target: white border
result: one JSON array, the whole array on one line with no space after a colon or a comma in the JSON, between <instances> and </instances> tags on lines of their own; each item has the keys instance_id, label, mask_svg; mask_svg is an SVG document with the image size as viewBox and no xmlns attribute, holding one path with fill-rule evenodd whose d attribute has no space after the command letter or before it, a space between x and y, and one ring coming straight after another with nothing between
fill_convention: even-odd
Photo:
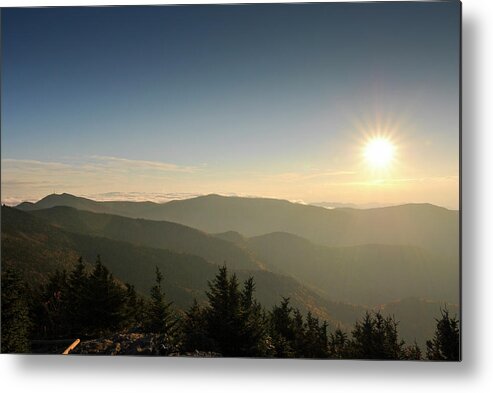
<instances>
[{"instance_id":1,"label":"white border","mask_svg":"<svg viewBox=\"0 0 493 393\"><path fill-rule=\"evenodd\" d=\"M0 355L0 385L3 391L91 392L95 389L103 391L177 391L215 392L222 391L246 392L277 391L289 392L322 391L353 392L377 390L381 393L432 391L460 392L491 391L493 380L490 376L493 351L492 337L493 317L492 301L493 259L490 251L493 196L492 174L493 168L493 125L491 121L493 58L491 47L493 40L493 2L486 0L463 0L463 7L463 227L463 362L459 364L342 361L220 359L136 358L37 356ZM0 0L0 6L93 5L204 3L199 1L68 1L16 1ZM216 1L213 3L233 3L236 1Z\"/></svg>"}]
</instances>

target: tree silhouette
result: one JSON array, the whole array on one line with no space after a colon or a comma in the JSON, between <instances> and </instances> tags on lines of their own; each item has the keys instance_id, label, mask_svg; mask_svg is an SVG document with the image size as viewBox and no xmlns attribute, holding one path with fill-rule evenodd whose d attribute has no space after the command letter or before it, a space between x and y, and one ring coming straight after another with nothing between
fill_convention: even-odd
<instances>
[{"instance_id":1,"label":"tree silhouette","mask_svg":"<svg viewBox=\"0 0 493 393\"><path fill-rule=\"evenodd\" d=\"M26 299L25 300L26 286L22 281L18 272L11 268L3 272L1 276L2 291L1 296L1 318L2 322L1 331L1 349L2 353L27 353L30 349L29 335L31 327L31 321L29 315L29 311Z\"/></svg>"},{"instance_id":2,"label":"tree silhouette","mask_svg":"<svg viewBox=\"0 0 493 393\"><path fill-rule=\"evenodd\" d=\"M46 338L47 337L61 337L67 334L70 329L69 322L67 317L68 301L67 297L68 289L68 279L67 272L57 270L50 276L47 284L43 287L34 307L34 316L37 326L35 332L38 337Z\"/></svg>"},{"instance_id":3,"label":"tree silhouette","mask_svg":"<svg viewBox=\"0 0 493 393\"><path fill-rule=\"evenodd\" d=\"M407 360L422 360L423 358L421 349L415 341L412 345L405 346L403 350L403 358Z\"/></svg>"},{"instance_id":4,"label":"tree silhouette","mask_svg":"<svg viewBox=\"0 0 493 393\"><path fill-rule=\"evenodd\" d=\"M328 354L328 343L327 330L328 326L327 322L320 323L319 319L315 317L309 311L306 317L305 327L304 346L302 354L303 357L312 358L326 358Z\"/></svg>"},{"instance_id":5,"label":"tree silhouette","mask_svg":"<svg viewBox=\"0 0 493 393\"><path fill-rule=\"evenodd\" d=\"M403 359L403 353L404 341L399 339L397 327L398 324L393 317L383 317L379 311L373 314L367 312L361 321L356 322L355 326L352 332L353 339L351 343L351 352L350 356L359 359Z\"/></svg>"},{"instance_id":6,"label":"tree silhouette","mask_svg":"<svg viewBox=\"0 0 493 393\"><path fill-rule=\"evenodd\" d=\"M85 331L87 321L90 316L89 314L90 308L88 310L88 276L83 258L80 257L74 269L70 274L67 281L66 295L61 297L66 299L65 305L66 309L64 310L71 333L78 335Z\"/></svg>"},{"instance_id":7,"label":"tree silhouette","mask_svg":"<svg viewBox=\"0 0 493 393\"><path fill-rule=\"evenodd\" d=\"M116 280L98 257L94 266L86 266L81 257L71 272L56 271L40 290L35 291L24 283L16 271L8 269L2 273L2 352L28 352L31 338L101 337L118 332L126 332L129 327L142 324L144 332L152 333L152 345L161 356L173 352L213 351L226 356L362 359L422 360L423 354L416 342L408 346L399 338L397 321L391 316L385 317L379 312L367 313L355 323L350 336L339 327L329 334L329 324L310 312L305 315L298 309L291 306L289 298L284 298L267 313L255 297L255 282L250 276L241 286L235 274L230 275L226 267L221 267L206 291L208 303L202 306L195 300L180 322L167 299L163 287L163 276L156 266L155 285L151 288L149 298L142 299L131 284L122 284ZM437 322L434 338L426 343L426 358L432 360L460 360L460 340L459 321L444 308Z\"/></svg>"},{"instance_id":8,"label":"tree silhouette","mask_svg":"<svg viewBox=\"0 0 493 393\"><path fill-rule=\"evenodd\" d=\"M266 317L261 306L254 297L255 285L253 278L251 277L245 281L243 290L240 294L240 312L239 319L240 321L239 332L240 352L245 356L268 356L273 352L268 335L267 328Z\"/></svg>"},{"instance_id":9,"label":"tree silhouette","mask_svg":"<svg viewBox=\"0 0 493 393\"><path fill-rule=\"evenodd\" d=\"M460 334L459 321L455 316L451 318L448 309L445 308L441 310L441 318L436 320L437 322L435 333L432 340L428 340L426 344L427 348L427 358L430 360L437 360L456 361L460 360Z\"/></svg>"},{"instance_id":10,"label":"tree silhouette","mask_svg":"<svg viewBox=\"0 0 493 393\"><path fill-rule=\"evenodd\" d=\"M329 339L328 348L329 356L332 358L341 359L349 357L348 352L349 354L349 347L350 341L347 334L338 327L334 332L330 334Z\"/></svg>"},{"instance_id":11,"label":"tree silhouette","mask_svg":"<svg viewBox=\"0 0 493 393\"><path fill-rule=\"evenodd\" d=\"M145 329L150 332L166 335L171 335L176 324L176 320L171 309L172 303L166 301L165 293L162 286L163 277L158 267L155 268L155 285L151 288L150 295L150 300L147 312L147 319L145 325Z\"/></svg>"},{"instance_id":12,"label":"tree silhouette","mask_svg":"<svg viewBox=\"0 0 493 393\"><path fill-rule=\"evenodd\" d=\"M215 350L226 356L267 356L271 351L265 317L260 305L253 296L255 286L252 278L248 279L244 284L243 290L239 290L238 280L234 273L230 278L226 267L222 266L214 279L209 284L209 289L206 293L209 300L209 305L205 311L208 335L213 341Z\"/></svg>"},{"instance_id":13,"label":"tree silhouette","mask_svg":"<svg viewBox=\"0 0 493 393\"><path fill-rule=\"evenodd\" d=\"M280 305L275 305L270 313L270 334L272 338L276 357L294 357L295 355L293 344L295 336L293 319L291 315L293 309L290 305L290 298L282 298Z\"/></svg>"},{"instance_id":14,"label":"tree silhouette","mask_svg":"<svg viewBox=\"0 0 493 393\"><path fill-rule=\"evenodd\" d=\"M87 287L83 289L83 294L85 291L84 304L90 312L86 317L84 324L85 330L90 334L96 334L107 331L115 331L121 328L125 322L126 293L123 287L115 281L112 275L107 268L103 265L98 255L95 267L87 279Z\"/></svg>"},{"instance_id":15,"label":"tree silhouette","mask_svg":"<svg viewBox=\"0 0 493 393\"><path fill-rule=\"evenodd\" d=\"M197 350L208 351L212 351L215 349L211 338L209 337L206 323L207 321L205 310L199 305L195 298L194 301L190 309L186 313L183 323L183 333L184 337L183 350L187 352L191 352Z\"/></svg>"},{"instance_id":16,"label":"tree silhouette","mask_svg":"<svg viewBox=\"0 0 493 393\"><path fill-rule=\"evenodd\" d=\"M144 301L137 293L134 286L128 283L126 284L125 301L125 318L126 324L130 326L135 325L141 324L144 318L144 312L145 306Z\"/></svg>"}]
</instances>

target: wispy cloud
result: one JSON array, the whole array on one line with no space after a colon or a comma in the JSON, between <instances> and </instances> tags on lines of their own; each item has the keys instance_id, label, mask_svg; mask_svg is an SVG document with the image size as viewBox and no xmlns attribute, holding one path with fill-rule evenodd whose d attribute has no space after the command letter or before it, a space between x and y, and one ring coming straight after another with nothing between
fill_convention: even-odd
<instances>
[{"instance_id":1,"label":"wispy cloud","mask_svg":"<svg viewBox=\"0 0 493 393\"><path fill-rule=\"evenodd\" d=\"M55 170L71 168L71 165L59 162L42 161L25 159L18 159L4 158L1 160L2 164L2 171L4 168L11 169L19 169L35 171L40 170Z\"/></svg>"},{"instance_id":2,"label":"wispy cloud","mask_svg":"<svg viewBox=\"0 0 493 393\"><path fill-rule=\"evenodd\" d=\"M181 200L197 197L204 194L190 193L167 193L145 192L124 192L114 191L112 192L81 194L80 196L99 201L129 201L140 202L149 201L158 203L162 203L174 200Z\"/></svg>"},{"instance_id":3,"label":"wispy cloud","mask_svg":"<svg viewBox=\"0 0 493 393\"><path fill-rule=\"evenodd\" d=\"M190 198L213 193L230 196L257 196L284 199L299 203L309 203L315 200L349 200L359 203L367 202L368 197L385 203L428 200L430 195L441 195L431 202L454 207L457 203L454 198L458 184L458 175L429 176L425 177L413 176L370 178L366 174L340 168L300 168L293 166L291 170L274 170L267 167L265 171L255 167L250 170L244 168L182 165L162 161L138 160L121 157L99 155L95 156L64 157L47 161L7 158L2 159L1 177L2 203L15 204L24 201L35 201L54 192L66 192L98 200L124 200L166 202L172 200ZM453 195L443 202L444 196Z\"/></svg>"},{"instance_id":4,"label":"wispy cloud","mask_svg":"<svg viewBox=\"0 0 493 393\"><path fill-rule=\"evenodd\" d=\"M157 161L139 160L123 158L119 157L107 156L99 156L95 155L90 157L98 163L108 166L115 166L130 169L134 168L143 169L156 170L166 172L171 172L194 173L199 171L202 169L200 167L192 166L183 166L171 163Z\"/></svg>"},{"instance_id":5,"label":"wispy cloud","mask_svg":"<svg viewBox=\"0 0 493 393\"><path fill-rule=\"evenodd\" d=\"M309 180L319 178L329 177L346 176L353 175L357 172L351 171L318 171L314 172L290 172L282 173L274 175L277 179L287 181L294 181Z\"/></svg>"},{"instance_id":6,"label":"wispy cloud","mask_svg":"<svg viewBox=\"0 0 493 393\"><path fill-rule=\"evenodd\" d=\"M65 157L59 161L47 161L11 158L2 158L2 201L11 204L23 201L35 201L49 193L58 192L67 192L79 195L85 194L93 196L112 190L117 190L123 193L118 199L153 200L163 201L170 200L171 195L157 195L157 192L171 182L177 183L203 170L204 166L187 166L164 162L145 160L135 160L121 157L107 156L88 156L84 157ZM150 192L148 196L138 196L134 194L125 195L129 189Z\"/></svg>"},{"instance_id":7,"label":"wispy cloud","mask_svg":"<svg viewBox=\"0 0 493 393\"><path fill-rule=\"evenodd\" d=\"M324 183L324 185L329 186L387 186L403 184L422 183L437 183L454 182L458 182L459 176L455 175L448 175L446 176L441 176L406 178L379 178L367 180L360 180L345 182L338 182Z\"/></svg>"},{"instance_id":8,"label":"wispy cloud","mask_svg":"<svg viewBox=\"0 0 493 393\"><path fill-rule=\"evenodd\" d=\"M454 182L459 180L459 176L457 175L450 175L446 176L425 177L409 178L398 178L390 179L389 182L394 183L419 183L432 181L437 182L450 182L450 181Z\"/></svg>"}]
</instances>

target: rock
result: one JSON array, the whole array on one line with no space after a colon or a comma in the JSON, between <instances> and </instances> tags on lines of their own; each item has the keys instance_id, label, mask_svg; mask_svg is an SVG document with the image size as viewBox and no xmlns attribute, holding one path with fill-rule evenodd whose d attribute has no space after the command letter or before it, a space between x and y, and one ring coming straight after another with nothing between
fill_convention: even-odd
<instances>
[{"instance_id":1,"label":"rock","mask_svg":"<svg viewBox=\"0 0 493 393\"><path fill-rule=\"evenodd\" d=\"M125 332L116 334L108 338L104 338L82 341L70 354L86 354L90 355L94 354L103 355L133 355L156 356L171 356L175 357L179 356L192 357L220 357L221 355L213 352L199 351L181 353L170 344L166 336L150 333L141 333L133 331L131 332Z\"/></svg>"}]
</instances>

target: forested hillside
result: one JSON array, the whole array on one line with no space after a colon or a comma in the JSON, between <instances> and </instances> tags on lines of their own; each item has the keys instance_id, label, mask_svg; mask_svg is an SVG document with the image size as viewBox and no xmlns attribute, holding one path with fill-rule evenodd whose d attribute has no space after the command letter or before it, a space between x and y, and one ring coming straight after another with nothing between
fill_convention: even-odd
<instances>
[{"instance_id":1,"label":"forested hillside","mask_svg":"<svg viewBox=\"0 0 493 393\"><path fill-rule=\"evenodd\" d=\"M217 264L226 264L232 268L245 269L260 269L259 262L243 249L233 244L195 229L171 222L139 219L131 219L121 216L105 214L98 214L66 207L56 207L47 209L30 212L35 216L42 218L54 226L76 233L93 236L103 237L115 240L129 242L136 245L163 249L200 256L210 262Z\"/></svg>"},{"instance_id":2,"label":"forested hillside","mask_svg":"<svg viewBox=\"0 0 493 393\"><path fill-rule=\"evenodd\" d=\"M168 300L161 271L156 267L154 284L150 289L148 298L139 297L131 284L121 285L98 257L93 267L89 267L80 259L70 272L58 270L52 273L46 285L36 289L24 282L13 267L2 271L2 352L31 352L34 344L62 337L77 337L83 341L73 353L94 354L122 354L251 357L366 359L397 360L460 360L460 342L459 321L444 308L431 339L426 342L426 353L415 343L408 344L399 336L398 321L393 317L384 317L380 312L366 313L354 324L349 333L333 327L309 312L304 316L298 309L292 307L289 298L284 298L276 305L267 309L255 299L256 283L252 277L240 282L237 276L229 274L226 267L221 267L205 292L207 302L201 305L196 302L184 313L178 312Z\"/></svg>"},{"instance_id":3,"label":"forested hillside","mask_svg":"<svg viewBox=\"0 0 493 393\"><path fill-rule=\"evenodd\" d=\"M83 210L102 213L116 214L129 217L171 221L212 233L236 231L248 237L262 235L273 232L285 232L300 236L317 244L332 246L343 246L369 244L412 245L424 248L434 254L452 257L458 260L459 212L427 204L412 204L370 209L352 209L346 208L328 209L321 207L299 204L277 199L230 197L211 195L183 200L177 200L162 204L146 202L98 202L65 194L52 194L34 204L22 204L17 207L26 210L36 210L59 206L68 206Z\"/></svg>"},{"instance_id":4,"label":"forested hillside","mask_svg":"<svg viewBox=\"0 0 493 393\"><path fill-rule=\"evenodd\" d=\"M379 275L389 269L389 276L406 278L406 274L424 274L419 280L431 280L425 274L428 269L413 271L416 262L412 259L407 260L411 267L407 268L399 258L401 253L391 252L386 260L380 261L381 249L415 251L413 247L395 246L378 246L376 256L372 246L333 248L315 245L306 240L287 234L274 234L248 239L235 232L213 236L173 223L130 219L106 214L97 214L61 207L27 213L13 208L2 207L2 263L5 268L15 268L27 282L46 284L54 270L71 270L81 256L90 266L100 257L121 283L132 283L138 293L145 294L151 287L156 266L163 273L168 295L178 310L187 310L195 298L201 303L206 301L205 292L208 280L213 278L218 265L225 265L234 271L241 281L252 275L257 283L256 293L263 306L271 308L284 297L289 297L292 305L305 315L307 312L347 331L368 309L381 310L384 315L399 315L407 322L401 333L407 342L416 340L422 347L433 326L433 315L437 316L445 301L426 299L426 285L413 284L417 292L406 292L406 285L395 285L392 291L386 292L395 282L391 279L385 280ZM244 265L236 263L235 255L243 262L254 261L253 270L238 269ZM427 315L418 322L411 320L413 315ZM413 296L415 300L406 303L405 296ZM229 257L220 264L218 255ZM452 303L449 307L454 312L458 308ZM402 271L392 266L393 260Z\"/></svg>"},{"instance_id":5,"label":"forested hillside","mask_svg":"<svg viewBox=\"0 0 493 393\"><path fill-rule=\"evenodd\" d=\"M439 257L417 246L373 244L343 247L330 247L317 245L297 236L286 233L272 233L246 240L246 245L269 269L289 274L305 283L313 286L327 294L331 298L358 304L375 305L409 297L423 297L431 300L458 303L459 297L459 261L451 257Z\"/></svg>"},{"instance_id":6,"label":"forested hillside","mask_svg":"<svg viewBox=\"0 0 493 393\"><path fill-rule=\"evenodd\" d=\"M185 309L191 305L194 297L200 301L205 300L204 293L208 280L213 278L218 265L213 264L198 256L161 249L139 246L127 242L117 241L102 237L82 235L62 230L53 226L39 218L12 208L2 207L2 261L5 267L12 266L23 273L28 281L45 283L51 273L57 269L69 269L74 266L80 256L89 263L93 263L99 255L119 280L133 284L138 291L145 294L152 285L154 272L156 265L163 273L170 297L178 307ZM305 287L293 278L263 270L236 270L239 277L243 278L252 275L258 283L258 295L263 304L270 307L283 296L291 297L294 304L304 312L311 311L317 315L344 324L350 324L359 316L363 308L327 300L316 292Z\"/></svg>"}]
</instances>

